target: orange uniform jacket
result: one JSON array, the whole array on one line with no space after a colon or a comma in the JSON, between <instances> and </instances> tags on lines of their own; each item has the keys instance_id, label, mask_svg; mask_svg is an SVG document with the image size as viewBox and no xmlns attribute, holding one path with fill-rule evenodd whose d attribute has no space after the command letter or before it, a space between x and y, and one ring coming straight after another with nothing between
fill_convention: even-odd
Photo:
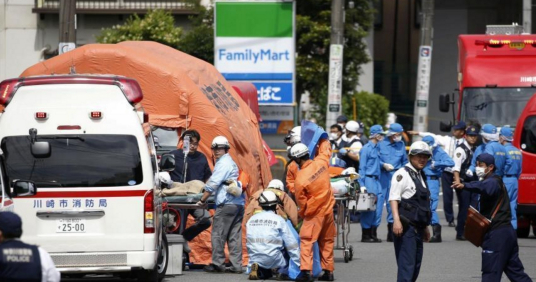
<instances>
[{"instance_id":1,"label":"orange uniform jacket","mask_svg":"<svg viewBox=\"0 0 536 282\"><path fill-rule=\"evenodd\" d=\"M276 213L284 218L285 220L288 219L292 222L293 226L297 226L298 222L298 214L297 207L294 201L284 192L278 189L268 188L265 190L273 191L279 198L283 206L278 205L276 209ZM258 202L258 199L263 191L263 189L254 193L249 202L245 210L244 217L244 222L246 222L254 215L255 211L262 210Z\"/></svg>"},{"instance_id":2,"label":"orange uniform jacket","mask_svg":"<svg viewBox=\"0 0 536 282\"><path fill-rule=\"evenodd\" d=\"M330 185L330 176L328 170L331 153L331 149L330 142L325 139L319 142L318 155L312 160L307 161L298 172L294 184L295 196L299 209L299 216L302 218L309 218L319 216L324 216L333 212L333 208L335 201Z\"/></svg>"},{"instance_id":3,"label":"orange uniform jacket","mask_svg":"<svg viewBox=\"0 0 536 282\"><path fill-rule=\"evenodd\" d=\"M296 177L297 173L299 169L298 165L294 162L293 161L288 165L287 169L286 180L286 186L288 190L291 194L295 194L295 190L294 188L295 184L294 184Z\"/></svg>"}]
</instances>

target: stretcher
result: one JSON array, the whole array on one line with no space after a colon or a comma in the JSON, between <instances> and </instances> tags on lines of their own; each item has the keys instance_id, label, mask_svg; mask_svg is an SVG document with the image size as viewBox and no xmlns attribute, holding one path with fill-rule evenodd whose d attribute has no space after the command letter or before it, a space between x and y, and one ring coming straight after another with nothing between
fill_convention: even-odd
<instances>
[{"instance_id":1,"label":"stretcher","mask_svg":"<svg viewBox=\"0 0 536 282\"><path fill-rule=\"evenodd\" d=\"M351 200L356 200L357 196L357 191L359 191L359 185L356 179L352 179L346 176L336 176L331 179L332 183L332 190L334 191L335 205L336 219L335 219L337 235L334 249L339 250L343 250L344 260L347 263L353 259L354 251L353 246L349 244L350 224L350 210L349 205ZM345 181L346 190L335 183L343 183L340 181Z\"/></svg>"},{"instance_id":2,"label":"stretcher","mask_svg":"<svg viewBox=\"0 0 536 282\"><path fill-rule=\"evenodd\" d=\"M167 233L173 233L177 232L182 233L186 227L188 212L183 211L189 209L215 209L215 198L212 194L206 201L206 205L202 206L198 206L197 203L202 197L203 193L196 194L190 194L182 196L167 196L162 198L163 202L162 206L164 218L163 218L165 229Z\"/></svg>"}]
</instances>

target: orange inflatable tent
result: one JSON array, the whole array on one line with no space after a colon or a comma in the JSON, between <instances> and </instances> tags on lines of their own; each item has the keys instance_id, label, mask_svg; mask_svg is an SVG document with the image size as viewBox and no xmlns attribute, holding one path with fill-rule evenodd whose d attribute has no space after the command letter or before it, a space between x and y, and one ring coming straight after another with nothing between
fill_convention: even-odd
<instances>
[{"instance_id":1,"label":"orange inflatable tent","mask_svg":"<svg viewBox=\"0 0 536 282\"><path fill-rule=\"evenodd\" d=\"M189 128L198 130L202 136L199 148L208 158L212 155L210 147L213 138L220 135L226 136L231 144L230 154L240 168L250 176L249 195L268 184L271 179L270 167L263 149L263 142L259 129L258 118L218 71L210 64L172 48L155 42L132 41L115 44L89 44L32 66L24 71L20 76L29 76L51 74L68 74L72 69L81 74L115 74L133 78L138 81L143 91L144 97L141 103L145 112L149 114L149 123L153 126L182 129ZM209 244L206 240L207 233L192 244L206 249L205 254L193 254L195 263L210 264Z\"/></svg>"}]
</instances>

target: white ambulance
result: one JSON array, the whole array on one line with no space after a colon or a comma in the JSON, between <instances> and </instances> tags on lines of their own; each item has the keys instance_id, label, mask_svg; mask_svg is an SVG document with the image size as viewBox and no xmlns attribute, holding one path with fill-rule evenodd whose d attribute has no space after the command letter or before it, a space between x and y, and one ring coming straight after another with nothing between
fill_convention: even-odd
<instances>
[{"instance_id":1,"label":"white ambulance","mask_svg":"<svg viewBox=\"0 0 536 282\"><path fill-rule=\"evenodd\" d=\"M142 281L161 281L166 271L168 250L167 241L161 226L162 209L161 199L158 195L159 183L157 176L159 170L168 171L174 169L174 158L170 155L162 156L159 169L156 159L156 152L150 130L144 130L142 124L147 117L142 111L137 111L135 105L143 99L141 88L135 80L118 76L84 75L54 75L11 79L0 83L0 104L6 108L0 115L0 141L2 153L1 159L2 207L7 203L23 220L23 241L38 245L49 252L62 275L78 277L90 273L112 273L122 277L135 277Z\"/></svg>"}]
</instances>

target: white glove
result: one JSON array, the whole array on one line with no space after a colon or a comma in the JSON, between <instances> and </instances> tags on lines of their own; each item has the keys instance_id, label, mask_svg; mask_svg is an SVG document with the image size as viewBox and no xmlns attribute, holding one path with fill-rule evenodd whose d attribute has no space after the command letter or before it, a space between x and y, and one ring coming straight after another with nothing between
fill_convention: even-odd
<instances>
[{"instance_id":1,"label":"white glove","mask_svg":"<svg viewBox=\"0 0 536 282\"><path fill-rule=\"evenodd\" d=\"M384 163L383 166L384 169L388 172L392 171L394 168L394 166L390 164L386 163Z\"/></svg>"},{"instance_id":2,"label":"white glove","mask_svg":"<svg viewBox=\"0 0 536 282\"><path fill-rule=\"evenodd\" d=\"M198 206L204 206L207 204L205 203L204 203L200 201L199 201L195 204Z\"/></svg>"},{"instance_id":3,"label":"white glove","mask_svg":"<svg viewBox=\"0 0 536 282\"><path fill-rule=\"evenodd\" d=\"M360 192L362 193L366 193L367 192L367 188L365 186L361 186L360 188Z\"/></svg>"},{"instance_id":4,"label":"white glove","mask_svg":"<svg viewBox=\"0 0 536 282\"><path fill-rule=\"evenodd\" d=\"M472 171L468 169L466 172L466 175L469 177L473 177L473 172Z\"/></svg>"},{"instance_id":5,"label":"white glove","mask_svg":"<svg viewBox=\"0 0 536 282\"><path fill-rule=\"evenodd\" d=\"M435 167L435 162L433 161L431 161L431 168L434 169Z\"/></svg>"},{"instance_id":6,"label":"white glove","mask_svg":"<svg viewBox=\"0 0 536 282\"><path fill-rule=\"evenodd\" d=\"M242 189L239 187L237 182L233 180L232 179L232 183L229 184L226 190L227 192L235 197L239 197L242 193ZM228 183L231 180L227 180Z\"/></svg>"}]
</instances>

